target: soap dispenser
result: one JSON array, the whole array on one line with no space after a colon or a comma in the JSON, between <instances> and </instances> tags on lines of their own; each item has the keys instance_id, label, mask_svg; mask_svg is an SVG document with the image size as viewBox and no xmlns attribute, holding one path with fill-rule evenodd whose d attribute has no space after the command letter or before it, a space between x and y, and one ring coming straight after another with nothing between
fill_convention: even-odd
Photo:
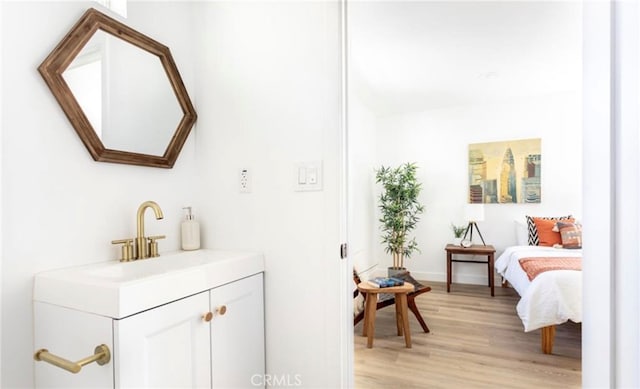
<instances>
[{"instance_id":1,"label":"soap dispenser","mask_svg":"<svg viewBox=\"0 0 640 389\"><path fill-rule=\"evenodd\" d=\"M200 229L199 224L194 218L191 207L185 207L182 209L186 210L185 221L184 219L181 225L181 244L182 250L196 250L200 248Z\"/></svg>"}]
</instances>

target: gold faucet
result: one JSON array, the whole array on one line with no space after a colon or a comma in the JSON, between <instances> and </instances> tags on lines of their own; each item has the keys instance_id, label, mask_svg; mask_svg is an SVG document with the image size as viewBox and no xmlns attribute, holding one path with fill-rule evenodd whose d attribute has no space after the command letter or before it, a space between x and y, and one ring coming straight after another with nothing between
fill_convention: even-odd
<instances>
[{"instance_id":1,"label":"gold faucet","mask_svg":"<svg viewBox=\"0 0 640 389\"><path fill-rule=\"evenodd\" d=\"M148 244L147 239L144 235L144 214L147 208L151 208L154 212L157 220L163 219L163 214L158 204L153 201L146 201L141 204L138 209L137 214L137 234L135 242L136 242L136 254L135 258L140 259L149 258L151 250L148 248ZM159 237L154 237L154 239L161 238ZM157 253L154 254L157 256Z\"/></svg>"}]
</instances>

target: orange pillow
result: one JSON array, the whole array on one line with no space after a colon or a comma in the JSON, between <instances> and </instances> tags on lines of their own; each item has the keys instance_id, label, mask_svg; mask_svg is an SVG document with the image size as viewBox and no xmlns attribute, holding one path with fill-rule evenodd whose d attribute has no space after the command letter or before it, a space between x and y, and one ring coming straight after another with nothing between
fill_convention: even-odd
<instances>
[{"instance_id":1,"label":"orange pillow","mask_svg":"<svg viewBox=\"0 0 640 389\"><path fill-rule=\"evenodd\" d=\"M538 218L534 217L533 220L536 227L539 239L539 246L552 246L555 244L562 244L562 240L560 232L553 231L554 226L559 221L556 219L550 219ZM569 219L561 220L564 222L574 223L575 219L571 218Z\"/></svg>"}]
</instances>

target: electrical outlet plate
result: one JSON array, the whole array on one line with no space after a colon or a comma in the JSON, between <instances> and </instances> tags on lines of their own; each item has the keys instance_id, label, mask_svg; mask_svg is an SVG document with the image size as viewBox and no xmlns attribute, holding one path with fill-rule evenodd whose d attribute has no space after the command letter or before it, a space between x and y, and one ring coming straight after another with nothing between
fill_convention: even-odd
<instances>
[{"instance_id":1,"label":"electrical outlet plate","mask_svg":"<svg viewBox=\"0 0 640 389\"><path fill-rule=\"evenodd\" d=\"M250 193L251 191L251 177L250 170L247 168L241 168L239 172L239 192L242 193Z\"/></svg>"}]
</instances>

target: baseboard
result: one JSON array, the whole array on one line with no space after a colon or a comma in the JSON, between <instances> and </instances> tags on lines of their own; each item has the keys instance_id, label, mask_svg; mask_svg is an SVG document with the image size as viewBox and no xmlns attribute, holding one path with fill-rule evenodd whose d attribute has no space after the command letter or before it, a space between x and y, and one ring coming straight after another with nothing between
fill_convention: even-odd
<instances>
[{"instance_id":1,"label":"baseboard","mask_svg":"<svg viewBox=\"0 0 640 389\"><path fill-rule=\"evenodd\" d=\"M452 282L455 283L479 285L485 285L488 281L486 273L482 275L462 274L454 273ZM427 281L446 282L446 273L427 272L417 271L412 271L410 270L413 277L418 280L423 281ZM370 269L366 272L371 274L371 277L383 277L387 276L387 269L378 268ZM499 275L495 275L496 281Z\"/></svg>"}]
</instances>

